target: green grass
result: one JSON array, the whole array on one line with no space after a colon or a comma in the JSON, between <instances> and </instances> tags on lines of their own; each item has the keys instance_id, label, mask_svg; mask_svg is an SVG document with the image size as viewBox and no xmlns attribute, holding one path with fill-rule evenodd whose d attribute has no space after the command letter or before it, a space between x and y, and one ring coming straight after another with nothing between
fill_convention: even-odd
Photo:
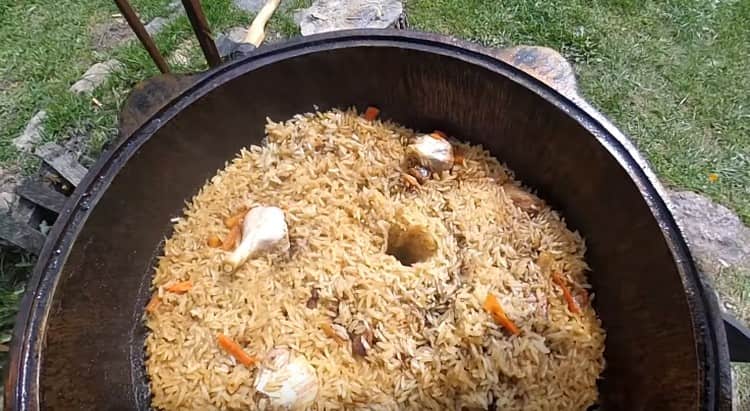
<instances>
[{"instance_id":1,"label":"green grass","mask_svg":"<svg viewBox=\"0 0 750 411\"><path fill-rule=\"evenodd\" d=\"M747 74L750 58L750 1L673 0L660 2L627 0L610 1L572 0L528 1L460 0L408 0L407 6L410 23L417 29L455 35L491 46L522 44L544 45L560 50L576 67L582 94L630 136L651 163L657 174L670 186L702 192L735 210L746 223L750 221L750 78ZM714 184L707 179L710 173L718 173L719 179Z\"/></svg>"},{"instance_id":2,"label":"green grass","mask_svg":"<svg viewBox=\"0 0 750 411\"><path fill-rule=\"evenodd\" d=\"M118 11L112 1L82 0L64 0L53 2L36 0L0 3L0 166L12 168L19 167L31 172L37 169L38 161L35 157L18 152L12 144L12 139L19 135L29 119L41 108L47 111L43 139L47 141L64 141L73 133L85 132L90 135L87 155L95 158L117 134L117 115L131 88L138 82L158 74L158 70L136 40L109 51L99 52L92 50L91 31L93 27L112 18ZM13 320L31 264L28 257L0 250L0 364L4 364L3 346L9 341ZM89 96L77 96L67 89L93 64L115 57L125 66ZM231 26L248 25L252 17L235 9L230 0L202 1L204 11L215 35ZM182 15L156 36L154 41L166 59L185 42L194 38L188 20ZM269 28L286 36L298 34L290 11L309 4L310 0L292 0L271 20ZM155 17L169 15L169 0L130 0L144 23ZM172 68L178 72L192 72L208 68L196 43L188 51L188 64ZM92 96L101 102L103 107L94 105Z\"/></svg>"},{"instance_id":3,"label":"green grass","mask_svg":"<svg viewBox=\"0 0 750 411\"><path fill-rule=\"evenodd\" d=\"M49 113L44 124L44 141L63 141L74 131L84 131L96 136L89 155L96 156L104 144L116 134L116 117L120 106L133 84L159 73L145 52L135 40L118 49L106 52L95 52L91 46L91 28L118 12L113 2L88 0L50 2L38 0L25 0L0 4L0 116L0 166L24 165L32 171L36 163L33 157L21 155L11 143L34 113L43 108ZM104 104L101 108L94 105L90 96L77 96L67 90L91 64L115 57L125 64L125 69L94 92L92 96ZM215 34L230 26L248 24L250 16L236 10L229 0L203 2L204 11ZM193 36L186 18L182 16L156 36L156 44L166 57L185 40ZM155 17L168 15L169 0L138 0L132 2L134 9L139 12L144 23ZM273 24L281 26L284 32L290 32L290 19L286 14L274 18ZM199 59L190 59L196 63L178 69L192 71L204 69L206 65ZM201 51L196 46L190 53L198 57Z\"/></svg>"},{"instance_id":4,"label":"green grass","mask_svg":"<svg viewBox=\"0 0 750 411\"><path fill-rule=\"evenodd\" d=\"M68 89L90 65L105 58L92 50L89 33L90 27L117 12L113 2L65 0L51 2L40 0L24 0L15 2L3 2L0 6L0 96L0 164L9 166L30 158L20 156L11 142L21 131L33 114L40 109L48 109L48 118L45 124L45 140L60 140L67 137L67 131L77 127L87 129L100 127L108 123L94 107L90 98L71 95ZM132 2L138 10L146 10L143 16L146 21L166 7L166 2L159 0L140 0Z\"/></svg>"},{"instance_id":5,"label":"green grass","mask_svg":"<svg viewBox=\"0 0 750 411\"><path fill-rule=\"evenodd\" d=\"M0 253L0 363L4 364L6 358L8 345L11 339L11 333L20 300L24 292L24 288L28 273L32 264L31 260L28 255L12 253Z\"/></svg>"}]
</instances>

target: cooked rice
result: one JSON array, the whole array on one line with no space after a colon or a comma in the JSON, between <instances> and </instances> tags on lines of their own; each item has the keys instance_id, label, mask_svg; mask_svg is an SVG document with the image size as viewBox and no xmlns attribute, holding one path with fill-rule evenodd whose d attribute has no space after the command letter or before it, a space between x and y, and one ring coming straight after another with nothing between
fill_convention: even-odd
<instances>
[{"instance_id":1,"label":"cooked rice","mask_svg":"<svg viewBox=\"0 0 750 411\"><path fill-rule=\"evenodd\" d=\"M416 191L406 188L399 175L406 141L415 132L392 123L364 120L354 112L333 111L301 115L283 123L268 122L266 144L244 150L200 190L174 225L174 234L166 242L152 283L162 303L148 316L147 361L154 407L167 410L257 409L253 381L257 370L239 364L215 343L220 332L237 340L248 353L260 356L279 345L302 353L316 369L320 386L314 409L415 409L582 410L598 400L596 382L603 368L604 332L590 303L582 299L582 314L571 314L560 289L536 263L541 251L554 255L554 264L580 298L587 285L584 241L579 234L568 229L559 214L546 206L533 218L513 204L500 186L513 179L513 174L479 146L460 144L467 162L433 179ZM244 204L276 205L285 211L292 246L289 255L266 256L248 261L234 275L221 272L224 251L206 246L209 235L224 236L228 230L221 221ZM435 256L409 267L385 252L389 224L404 223L426 227L439 244ZM350 342L340 345L321 331L320 324L332 321L358 333L367 324L375 329L376 342L365 358L353 356ZM514 337L494 322L481 305L490 291L522 332ZM194 287L185 294L168 293L165 287L190 279ZM306 307L313 288L320 290L317 308Z\"/></svg>"}]
</instances>

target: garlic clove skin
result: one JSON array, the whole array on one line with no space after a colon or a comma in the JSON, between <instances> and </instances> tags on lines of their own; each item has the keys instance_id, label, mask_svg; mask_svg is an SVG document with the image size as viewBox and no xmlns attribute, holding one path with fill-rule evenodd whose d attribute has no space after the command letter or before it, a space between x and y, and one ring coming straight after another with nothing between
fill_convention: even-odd
<instances>
[{"instance_id":1,"label":"garlic clove skin","mask_svg":"<svg viewBox=\"0 0 750 411\"><path fill-rule=\"evenodd\" d=\"M289 250L290 246L287 226L284 213L280 208L259 206L248 211L244 218L242 233L242 239L238 247L225 259L224 270L231 273L250 258L269 252L285 252Z\"/></svg>"},{"instance_id":2,"label":"garlic clove skin","mask_svg":"<svg viewBox=\"0 0 750 411\"><path fill-rule=\"evenodd\" d=\"M264 395L261 401L267 400L273 410L277 409L295 411L300 411L308 409L316 399L319 386L316 371L302 354L295 353L283 348L275 348L268 353L261 366L255 380L254 384L256 391Z\"/></svg>"},{"instance_id":3,"label":"garlic clove skin","mask_svg":"<svg viewBox=\"0 0 750 411\"><path fill-rule=\"evenodd\" d=\"M440 136L428 134L417 136L412 143L408 145L406 150L407 156L414 159L421 165L433 172L440 172L448 170L453 167L454 161L453 147L449 142Z\"/></svg>"}]
</instances>

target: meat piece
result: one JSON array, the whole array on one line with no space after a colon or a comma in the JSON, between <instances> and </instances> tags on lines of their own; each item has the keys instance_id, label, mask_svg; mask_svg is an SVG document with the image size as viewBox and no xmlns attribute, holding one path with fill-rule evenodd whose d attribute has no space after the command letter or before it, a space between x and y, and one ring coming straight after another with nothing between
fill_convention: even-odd
<instances>
[{"instance_id":1,"label":"meat piece","mask_svg":"<svg viewBox=\"0 0 750 411\"><path fill-rule=\"evenodd\" d=\"M252 209L245 215L242 231L242 238L238 247L224 260L224 271L232 272L249 259L265 253L276 252L285 252L289 250L290 246L287 227L283 210L276 207L266 207L260 206Z\"/></svg>"},{"instance_id":2,"label":"meat piece","mask_svg":"<svg viewBox=\"0 0 750 411\"><path fill-rule=\"evenodd\" d=\"M515 205L527 213L532 216L536 215L543 208L544 204L543 200L527 191L511 183L507 183L502 186L504 193Z\"/></svg>"},{"instance_id":3,"label":"meat piece","mask_svg":"<svg viewBox=\"0 0 750 411\"><path fill-rule=\"evenodd\" d=\"M365 357L370 349L371 349L374 341L374 335L368 324L365 324L365 330L360 334L354 333L350 333L350 338L352 342L352 352L354 356L361 357Z\"/></svg>"},{"instance_id":4,"label":"meat piece","mask_svg":"<svg viewBox=\"0 0 750 411\"><path fill-rule=\"evenodd\" d=\"M370 348L370 346L365 339L366 338L362 335L355 334L351 336L352 346L352 352L354 356L361 357L365 357L367 354L367 352Z\"/></svg>"},{"instance_id":5,"label":"meat piece","mask_svg":"<svg viewBox=\"0 0 750 411\"><path fill-rule=\"evenodd\" d=\"M402 174L401 177L402 182L407 189L410 190L419 190L420 184L418 180L413 176L409 174Z\"/></svg>"},{"instance_id":6,"label":"meat piece","mask_svg":"<svg viewBox=\"0 0 750 411\"><path fill-rule=\"evenodd\" d=\"M435 134L427 134L416 137L412 143L407 146L406 151L407 157L432 172L440 172L450 170L453 166L454 162L453 147L448 141L439 135Z\"/></svg>"},{"instance_id":7,"label":"meat piece","mask_svg":"<svg viewBox=\"0 0 750 411\"><path fill-rule=\"evenodd\" d=\"M318 303L319 296L319 292L317 288L312 288L311 292L311 296L308 300L306 304L306 308L313 309L317 307Z\"/></svg>"}]
</instances>

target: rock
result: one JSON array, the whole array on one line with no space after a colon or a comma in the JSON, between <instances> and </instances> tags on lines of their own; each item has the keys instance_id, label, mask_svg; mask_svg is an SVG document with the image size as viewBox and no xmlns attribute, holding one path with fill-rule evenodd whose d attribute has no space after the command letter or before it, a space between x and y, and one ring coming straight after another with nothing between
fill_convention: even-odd
<instances>
[{"instance_id":1,"label":"rock","mask_svg":"<svg viewBox=\"0 0 750 411\"><path fill-rule=\"evenodd\" d=\"M724 206L715 203L706 197L692 192L670 192L672 212L686 238L692 254L701 271L713 278L723 270L731 267L741 269L750 270L750 228L744 226L738 216Z\"/></svg>"},{"instance_id":2,"label":"rock","mask_svg":"<svg viewBox=\"0 0 750 411\"><path fill-rule=\"evenodd\" d=\"M79 157L87 152L89 143L91 139L91 131L85 127L75 127L67 135L67 137L64 141L63 146L77 157Z\"/></svg>"},{"instance_id":3,"label":"rock","mask_svg":"<svg viewBox=\"0 0 750 411\"><path fill-rule=\"evenodd\" d=\"M181 0L172 0L167 6L167 10L171 12L176 12L178 13L184 11Z\"/></svg>"},{"instance_id":4,"label":"rock","mask_svg":"<svg viewBox=\"0 0 750 411\"><path fill-rule=\"evenodd\" d=\"M361 28L385 28L393 26L397 23L403 11L402 2L397 0L317 0L308 8L301 11L296 17L299 21L302 35L307 35L338 30Z\"/></svg>"},{"instance_id":5,"label":"rock","mask_svg":"<svg viewBox=\"0 0 750 411\"><path fill-rule=\"evenodd\" d=\"M0 167L0 192L14 192L16 187L21 183L19 177L21 173L20 169L11 169Z\"/></svg>"},{"instance_id":6,"label":"rock","mask_svg":"<svg viewBox=\"0 0 750 411\"><path fill-rule=\"evenodd\" d=\"M43 129L43 122L46 116L46 111L41 110L32 117L27 124L22 134L13 140L13 144L22 152L31 152L34 146L38 144L41 141Z\"/></svg>"},{"instance_id":7,"label":"rock","mask_svg":"<svg viewBox=\"0 0 750 411\"><path fill-rule=\"evenodd\" d=\"M109 75L122 68L122 64L118 60L112 59L104 62L95 64L89 68L79 80L70 87L70 91L77 94L90 93L97 87L105 82Z\"/></svg>"},{"instance_id":8,"label":"rock","mask_svg":"<svg viewBox=\"0 0 750 411\"><path fill-rule=\"evenodd\" d=\"M219 35L216 41L216 45L219 53L222 58L226 57L234 51L235 44L243 41L246 35L247 30L243 27L234 27L229 29L226 33Z\"/></svg>"},{"instance_id":9,"label":"rock","mask_svg":"<svg viewBox=\"0 0 750 411\"><path fill-rule=\"evenodd\" d=\"M145 28L149 35L154 36L163 30L174 18L171 15L169 18L161 17L157 17L152 20L146 24Z\"/></svg>"},{"instance_id":10,"label":"rock","mask_svg":"<svg viewBox=\"0 0 750 411\"><path fill-rule=\"evenodd\" d=\"M13 211L17 206L19 198L15 192L20 183L20 175L21 171L17 169L11 169L0 167L0 215L8 215L13 213Z\"/></svg>"},{"instance_id":11,"label":"rock","mask_svg":"<svg viewBox=\"0 0 750 411\"><path fill-rule=\"evenodd\" d=\"M18 198L17 195L11 192L0 192L0 215L6 215L10 214L11 210L12 210Z\"/></svg>"},{"instance_id":12,"label":"rock","mask_svg":"<svg viewBox=\"0 0 750 411\"><path fill-rule=\"evenodd\" d=\"M191 37L179 44L177 48L174 51L169 57L167 61L170 66L181 66L185 67L189 66L192 60L194 55L192 51L197 49L198 51L199 45L196 39Z\"/></svg>"},{"instance_id":13,"label":"rock","mask_svg":"<svg viewBox=\"0 0 750 411\"><path fill-rule=\"evenodd\" d=\"M257 13L262 7L265 3L265 0L233 0L234 6L241 10L252 13Z\"/></svg>"},{"instance_id":14,"label":"rock","mask_svg":"<svg viewBox=\"0 0 750 411\"><path fill-rule=\"evenodd\" d=\"M94 26L91 31L91 38L92 48L96 51L102 52L110 50L130 40L135 38L135 35L123 18L117 18L108 20Z\"/></svg>"}]
</instances>

